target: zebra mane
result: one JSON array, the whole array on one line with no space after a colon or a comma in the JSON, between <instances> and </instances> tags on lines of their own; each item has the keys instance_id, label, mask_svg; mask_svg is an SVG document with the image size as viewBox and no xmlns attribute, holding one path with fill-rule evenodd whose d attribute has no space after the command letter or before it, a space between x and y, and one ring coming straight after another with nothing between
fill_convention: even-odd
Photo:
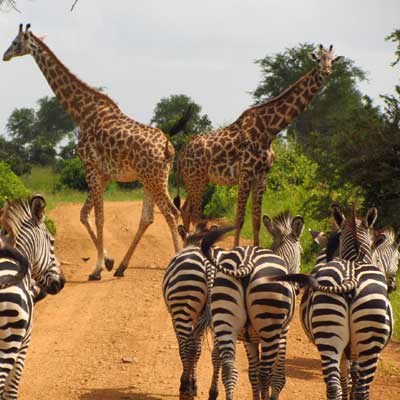
<instances>
[{"instance_id":1,"label":"zebra mane","mask_svg":"<svg viewBox=\"0 0 400 400\"><path fill-rule=\"evenodd\" d=\"M195 228L194 232L188 234L184 241L184 247L195 246L199 246L203 238L209 231L207 228L207 223L205 222L199 222L195 227Z\"/></svg>"},{"instance_id":2,"label":"zebra mane","mask_svg":"<svg viewBox=\"0 0 400 400\"><path fill-rule=\"evenodd\" d=\"M328 236L328 240L326 249L326 253L327 261L331 261L334 257L338 250L340 245L340 231L334 231Z\"/></svg>"},{"instance_id":3,"label":"zebra mane","mask_svg":"<svg viewBox=\"0 0 400 400\"><path fill-rule=\"evenodd\" d=\"M272 225L274 229L274 231L282 236L286 236L290 234L292 231L292 224L293 218L288 210L287 210L283 212L282 212L276 216L272 219Z\"/></svg>"},{"instance_id":4,"label":"zebra mane","mask_svg":"<svg viewBox=\"0 0 400 400\"><path fill-rule=\"evenodd\" d=\"M7 234L10 238L12 243L14 244L17 236L23 224L33 218L32 212L30 204L31 198L24 198L22 199L17 199L12 201L8 201L4 204L1 215L0 225L6 230Z\"/></svg>"},{"instance_id":5,"label":"zebra mane","mask_svg":"<svg viewBox=\"0 0 400 400\"><path fill-rule=\"evenodd\" d=\"M358 229L356 211L356 205L353 203L351 211L350 218L346 219L345 224L349 229L350 232L349 232L353 240L352 239L352 244L356 250L359 255L360 251L360 241L358 233Z\"/></svg>"}]
</instances>

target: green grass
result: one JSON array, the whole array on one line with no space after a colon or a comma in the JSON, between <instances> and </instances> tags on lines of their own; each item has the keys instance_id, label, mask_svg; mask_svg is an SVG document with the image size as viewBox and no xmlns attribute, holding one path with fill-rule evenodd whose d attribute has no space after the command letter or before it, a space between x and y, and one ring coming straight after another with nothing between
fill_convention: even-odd
<instances>
[{"instance_id":1,"label":"green grass","mask_svg":"<svg viewBox=\"0 0 400 400\"><path fill-rule=\"evenodd\" d=\"M59 181L59 175L50 167L39 167L35 166L29 175L24 175L21 178L26 187L33 193L40 193L45 197L48 209L52 209L61 203L83 203L87 197L87 192L85 192L69 189L55 190ZM143 193L142 188L131 190L120 189L115 183L111 183L108 187L104 194L104 201L126 201L139 200L143 199Z\"/></svg>"}]
</instances>

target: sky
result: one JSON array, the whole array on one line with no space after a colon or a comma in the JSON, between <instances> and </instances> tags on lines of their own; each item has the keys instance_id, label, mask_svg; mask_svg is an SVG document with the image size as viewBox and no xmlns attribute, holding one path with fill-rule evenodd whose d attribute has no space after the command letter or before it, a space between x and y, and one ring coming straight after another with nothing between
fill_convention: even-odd
<instances>
[{"instance_id":1,"label":"sky","mask_svg":"<svg viewBox=\"0 0 400 400\"><path fill-rule=\"evenodd\" d=\"M91 86L104 87L107 94L118 103L123 112L139 122L150 123L157 101L173 94L186 94L202 107L202 112L207 114L215 127L227 124L237 118L253 101L251 94L261 81L260 69L255 60L281 52L300 43L333 44L335 52L351 59L368 74L368 82L360 84L361 91L374 99L377 104L382 104L378 94L391 94L395 85L400 82L400 68L389 65L394 61L395 43L384 40L390 33L400 28L400 0L339 0L328 2L317 0L160 0L79 0L74 10L70 11L73 0L16 0L21 13L11 10L0 13L0 50L3 54L17 34L19 23L31 23L35 35L47 34L46 43L66 66L76 75ZM31 55L0 62L0 134L4 133L7 119L15 108L36 107L38 98L54 95Z\"/></svg>"}]
</instances>

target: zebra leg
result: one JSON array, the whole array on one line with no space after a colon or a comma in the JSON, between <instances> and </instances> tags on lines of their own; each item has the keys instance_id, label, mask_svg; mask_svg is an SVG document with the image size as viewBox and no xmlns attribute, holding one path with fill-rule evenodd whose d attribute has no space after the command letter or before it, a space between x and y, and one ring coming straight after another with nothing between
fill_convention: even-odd
<instances>
[{"instance_id":1,"label":"zebra leg","mask_svg":"<svg viewBox=\"0 0 400 400\"><path fill-rule=\"evenodd\" d=\"M342 390L342 400L349 400L350 390L349 368L349 361L345 354L343 354L341 359L340 368L340 378Z\"/></svg>"},{"instance_id":2,"label":"zebra leg","mask_svg":"<svg viewBox=\"0 0 400 400\"><path fill-rule=\"evenodd\" d=\"M1 398L3 400L17 400L18 398L19 385L25 362L28 346L29 348L30 337L30 333L24 340L20 348L15 362L12 368L9 373L5 384L4 391Z\"/></svg>"},{"instance_id":3,"label":"zebra leg","mask_svg":"<svg viewBox=\"0 0 400 400\"><path fill-rule=\"evenodd\" d=\"M197 397L197 365L201 354L202 338L202 334L200 337L195 339L195 354L193 362L192 373L191 383L193 395Z\"/></svg>"},{"instance_id":4,"label":"zebra leg","mask_svg":"<svg viewBox=\"0 0 400 400\"><path fill-rule=\"evenodd\" d=\"M260 390L258 373L259 369L259 356L258 343L254 343L245 341L244 344L249 365L248 374L250 383L251 383L253 395L253 400L259 400Z\"/></svg>"},{"instance_id":5,"label":"zebra leg","mask_svg":"<svg viewBox=\"0 0 400 400\"><path fill-rule=\"evenodd\" d=\"M269 338L261 337L261 355L259 368L259 372L260 392L262 400L269 400L269 390L271 382L272 376L272 369L277 359L278 353L279 344ZM280 338L278 336L277 340Z\"/></svg>"},{"instance_id":6,"label":"zebra leg","mask_svg":"<svg viewBox=\"0 0 400 400\"><path fill-rule=\"evenodd\" d=\"M271 400L278 400L280 393L285 385L286 381L285 358L286 360L286 344L287 342L288 326L281 334L279 343L278 354L276 361L273 367L271 383Z\"/></svg>"},{"instance_id":7,"label":"zebra leg","mask_svg":"<svg viewBox=\"0 0 400 400\"><path fill-rule=\"evenodd\" d=\"M374 377L378 362L380 350L377 350L377 352L373 354L364 355L359 357L357 362L357 366L353 368L357 370L356 376L356 380L353 385L353 389L352 396L354 396L354 400L369 400L370 396L370 386L374 378Z\"/></svg>"},{"instance_id":8,"label":"zebra leg","mask_svg":"<svg viewBox=\"0 0 400 400\"><path fill-rule=\"evenodd\" d=\"M216 400L218 396L218 384L219 374L221 366L221 362L219 354L218 347L215 341L214 342L214 347L212 352L212 356L213 372L211 385L209 391L209 396L208 400Z\"/></svg>"},{"instance_id":9,"label":"zebra leg","mask_svg":"<svg viewBox=\"0 0 400 400\"><path fill-rule=\"evenodd\" d=\"M342 391L340 375L339 360L336 358L329 355L325 354L321 350L321 346L317 346L320 351L322 364L322 370L326 386L327 394L327 400L342 400Z\"/></svg>"}]
</instances>

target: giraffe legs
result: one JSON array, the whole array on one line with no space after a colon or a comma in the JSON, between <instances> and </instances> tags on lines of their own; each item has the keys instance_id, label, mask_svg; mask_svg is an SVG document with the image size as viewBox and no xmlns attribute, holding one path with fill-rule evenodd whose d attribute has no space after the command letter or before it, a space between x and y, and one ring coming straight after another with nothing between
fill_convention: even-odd
<instances>
[{"instance_id":1,"label":"giraffe legs","mask_svg":"<svg viewBox=\"0 0 400 400\"><path fill-rule=\"evenodd\" d=\"M90 170L87 170L87 177L86 177L89 188L89 194L81 210L80 216L80 220L87 230L97 250L97 261L95 269L89 276L89 280L97 280L101 279L101 272L105 264L108 270L111 270L113 266L114 260L106 256L103 241L104 213L103 194L104 190L110 180L105 177L100 177ZM89 220L89 213L94 206L95 215L96 235L94 232Z\"/></svg>"},{"instance_id":2,"label":"giraffe legs","mask_svg":"<svg viewBox=\"0 0 400 400\"><path fill-rule=\"evenodd\" d=\"M142 212L140 221L138 229L132 242L129 248L117 270L115 271L114 276L119 277L124 277L124 272L128 266L130 260L132 255L142 236L149 226L153 223L154 219L154 201L150 193L145 190L144 193L144 197L142 205Z\"/></svg>"},{"instance_id":3,"label":"giraffe legs","mask_svg":"<svg viewBox=\"0 0 400 400\"><path fill-rule=\"evenodd\" d=\"M253 242L254 246L259 246L259 236L261 221L261 214L262 198L265 191L265 176L263 175L260 179L254 182L252 190L252 216L253 238Z\"/></svg>"},{"instance_id":4,"label":"giraffe legs","mask_svg":"<svg viewBox=\"0 0 400 400\"><path fill-rule=\"evenodd\" d=\"M246 207L247 202L250 192L251 187L251 183L250 178L245 174L244 176L240 178L239 184L238 201L237 205L236 222L236 229L234 241L234 246L238 246L240 238L240 232L244 222Z\"/></svg>"}]
</instances>

